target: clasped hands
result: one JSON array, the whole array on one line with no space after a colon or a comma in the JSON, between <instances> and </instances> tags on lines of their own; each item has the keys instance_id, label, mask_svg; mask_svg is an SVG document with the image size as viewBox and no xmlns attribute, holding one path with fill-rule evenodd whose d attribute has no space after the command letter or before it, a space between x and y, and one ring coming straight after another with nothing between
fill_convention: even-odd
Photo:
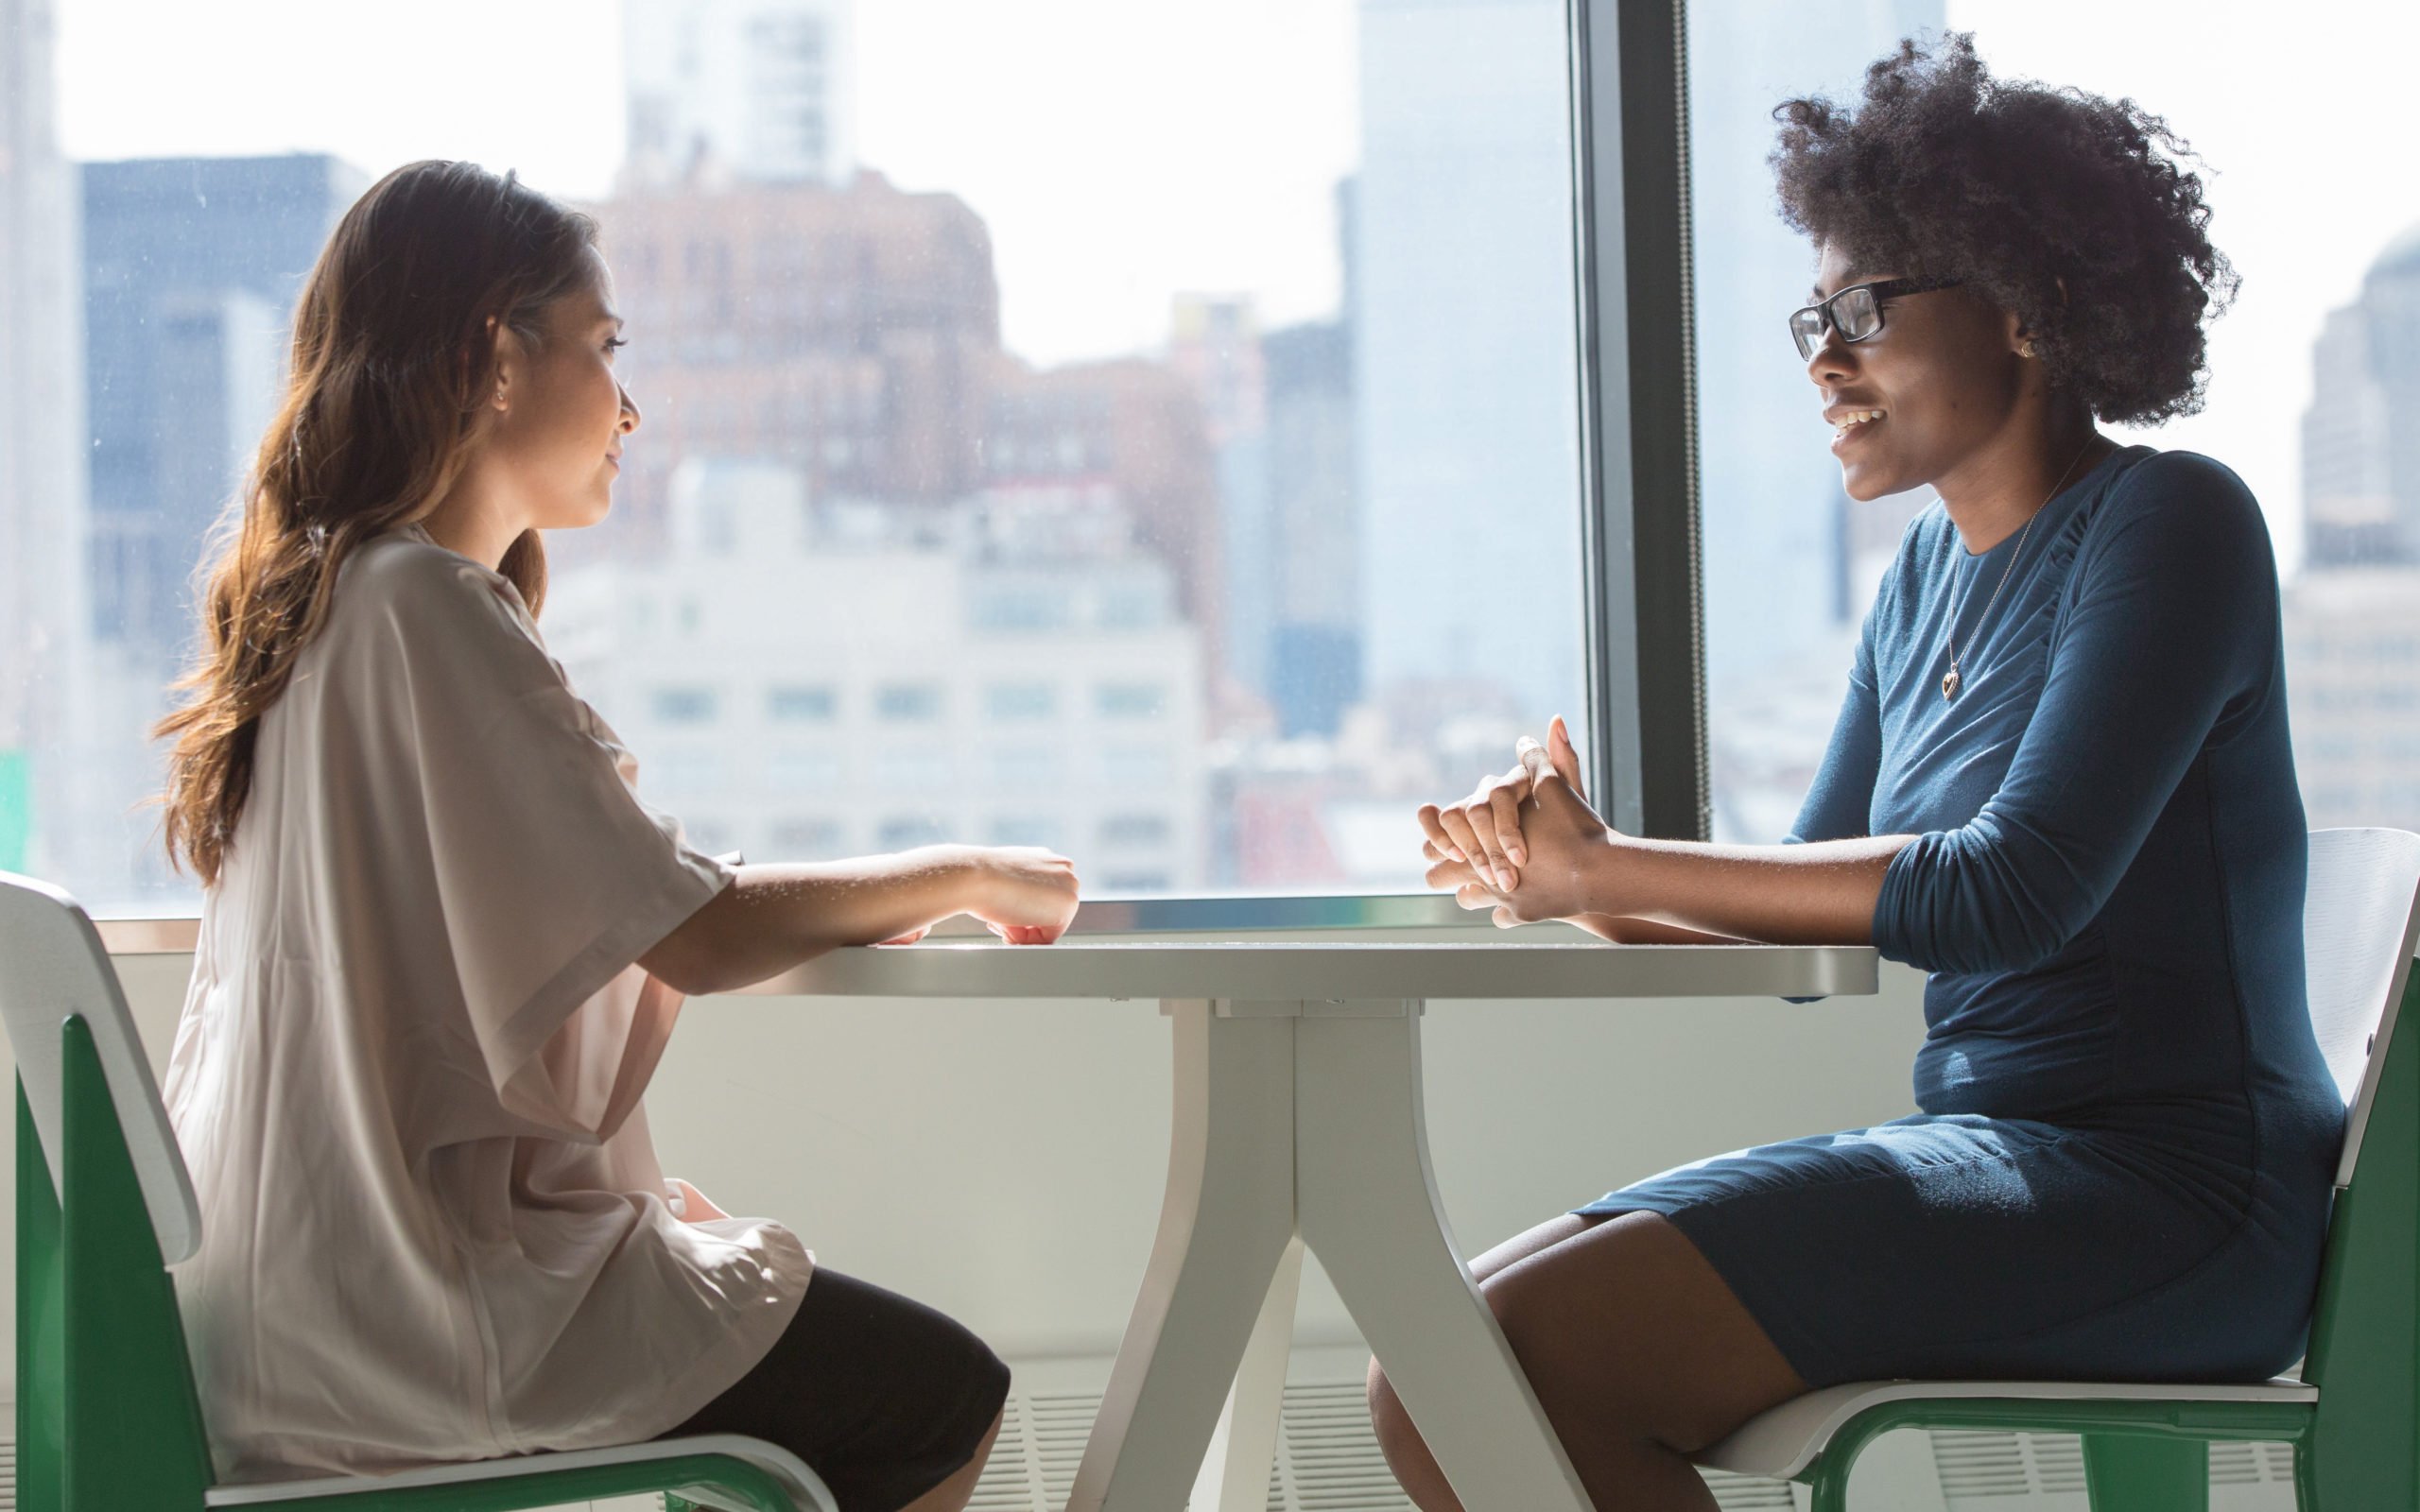
<instances>
[{"instance_id":1,"label":"clasped hands","mask_svg":"<svg viewBox=\"0 0 2420 1512\"><path fill-rule=\"evenodd\" d=\"M1618 837L1588 806L1578 757L1564 721L1559 715L1551 722L1546 746L1523 736L1512 769L1482 780L1468 797L1453 804L1426 804L1419 810L1428 886L1452 890L1461 907L1490 910L1497 926L1611 913L1603 889Z\"/></svg>"}]
</instances>

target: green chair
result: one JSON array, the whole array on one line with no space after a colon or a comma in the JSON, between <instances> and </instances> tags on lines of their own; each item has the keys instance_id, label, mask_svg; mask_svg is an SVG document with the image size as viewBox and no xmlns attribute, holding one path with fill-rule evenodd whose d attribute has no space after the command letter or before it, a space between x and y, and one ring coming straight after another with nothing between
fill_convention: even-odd
<instances>
[{"instance_id":1,"label":"green chair","mask_svg":"<svg viewBox=\"0 0 2420 1512\"><path fill-rule=\"evenodd\" d=\"M2094 1512L2207 1512L2208 1443L2261 1439L2292 1443L2300 1512L2410 1512L2420 1505L2420 982L2410 971L2420 937L2420 835L2385 829L2337 829L2311 833L2306 931L2309 1007L2320 1044L2349 1110L2308 1351L2298 1374L2244 1385L1902 1381L1849 1383L1815 1391L1761 1415L1696 1457L1701 1464L1733 1472L1809 1482L1814 1512L1846 1512L1849 1473L1857 1455L1878 1435L1903 1426L2080 1434Z\"/></svg>"},{"instance_id":2,"label":"green chair","mask_svg":"<svg viewBox=\"0 0 2420 1512\"><path fill-rule=\"evenodd\" d=\"M737 1435L707 1435L590 1451L535 1454L379 1476L340 1476L248 1486L216 1485L168 1265L192 1256L200 1237L197 1201L140 1041L96 932L71 897L44 884L0 871L0 1013L17 1060L17 1502L22 1512L198 1512L206 1508L267 1506L281 1512L514 1512L601 1498L659 1492L720 1512L837 1512L830 1492L810 1468L780 1446Z\"/></svg>"}]
</instances>

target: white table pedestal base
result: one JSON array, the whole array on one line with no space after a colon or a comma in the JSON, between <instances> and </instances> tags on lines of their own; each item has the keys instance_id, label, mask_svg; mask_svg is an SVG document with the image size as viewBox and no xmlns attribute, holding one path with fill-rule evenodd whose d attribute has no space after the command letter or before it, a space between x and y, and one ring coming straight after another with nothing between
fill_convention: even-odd
<instances>
[{"instance_id":1,"label":"white table pedestal base","mask_svg":"<svg viewBox=\"0 0 2420 1512\"><path fill-rule=\"evenodd\" d=\"M1275 1443L1302 1246L1316 1254L1462 1503L1468 1507L1590 1512L1587 1499L1448 1232L1430 1175L1422 1102L1418 1000L1257 1001L1166 1000L1176 1043L1169 1183L1151 1258L1068 1503L1068 1512L1237 1512L1263 1507Z\"/></svg>"}]
</instances>

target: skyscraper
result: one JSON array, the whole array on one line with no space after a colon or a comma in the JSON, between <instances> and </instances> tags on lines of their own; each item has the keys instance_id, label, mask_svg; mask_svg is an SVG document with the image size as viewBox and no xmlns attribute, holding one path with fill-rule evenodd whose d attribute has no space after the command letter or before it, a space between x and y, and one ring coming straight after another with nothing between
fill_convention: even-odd
<instances>
[{"instance_id":1,"label":"skyscraper","mask_svg":"<svg viewBox=\"0 0 2420 1512\"><path fill-rule=\"evenodd\" d=\"M633 449L621 489L630 515L611 529L660 536L671 468L686 455L784 460L804 472L812 495L931 506L969 496L979 479L991 372L1000 363L998 291L988 228L956 195L903 192L868 171L839 189L815 182L633 184L596 211L633 342L623 368L647 421L645 444Z\"/></svg>"},{"instance_id":2,"label":"skyscraper","mask_svg":"<svg viewBox=\"0 0 2420 1512\"><path fill-rule=\"evenodd\" d=\"M81 174L92 514L91 568L95 631L164 679L186 655L195 623L191 586L208 530L235 490L276 404L293 308L302 283L337 220L367 184L361 173L326 155L299 154L261 158L156 159L86 164Z\"/></svg>"},{"instance_id":3,"label":"skyscraper","mask_svg":"<svg viewBox=\"0 0 2420 1512\"><path fill-rule=\"evenodd\" d=\"M1862 613L1874 587L1874 549L1890 550L1919 499L1899 497L1854 507L1841 493L1816 393L1784 327L1789 311L1806 301L1816 257L1805 238L1780 221L1768 156L1775 144L1774 107L1786 98L1818 92L1853 102L1866 68L1903 37L1945 25L1945 0L1877 0L1852 7L1813 7L1778 0L1739 0L1691 9L1689 108L1707 680L1719 707L1726 686Z\"/></svg>"},{"instance_id":4,"label":"skyscraper","mask_svg":"<svg viewBox=\"0 0 2420 1512\"><path fill-rule=\"evenodd\" d=\"M2311 825L2420 825L2420 224L2393 240L2373 262L2356 302L2329 314L2313 348L2313 401L2303 420L2304 513L2308 543L2302 571L2285 591L2284 624L2297 774Z\"/></svg>"},{"instance_id":5,"label":"skyscraper","mask_svg":"<svg viewBox=\"0 0 2420 1512\"><path fill-rule=\"evenodd\" d=\"M1250 296L1182 294L1173 301L1167 363L1197 393L1214 461L1221 540L1225 673L1252 694L1266 697L1270 687L1270 630L1272 610L1270 560L1271 551L1269 378L1257 315Z\"/></svg>"},{"instance_id":6,"label":"skyscraper","mask_svg":"<svg viewBox=\"0 0 2420 1512\"><path fill-rule=\"evenodd\" d=\"M1562 0L1362 0L1359 26L1363 160L1351 208L1355 425L1362 495L1358 610L1373 696L1411 686L1486 683L1539 723L1558 710L1577 713L1582 657L1578 421L1566 11Z\"/></svg>"},{"instance_id":7,"label":"skyscraper","mask_svg":"<svg viewBox=\"0 0 2420 1512\"><path fill-rule=\"evenodd\" d=\"M2307 565L2317 568L2360 564L2420 563L2420 224L2413 225L2385 248L2366 274L2360 299L2329 315L2313 352L2313 396L2302 423Z\"/></svg>"},{"instance_id":8,"label":"skyscraper","mask_svg":"<svg viewBox=\"0 0 2420 1512\"><path fill-rule=\"evenodd\" d=\"M1779 217L1770 157L1776 137L1772 111L1783 99L1818 93L1853 104L1865 68L1909 34L1944 26L1945 0L1871 0L1853 6L1809 7L1784 0L1734 0L1689 10L1689 119L1707 715L1714 839L1761 843L1779 840L1801 805L1846 683L1847 645L1907 521L1930 495L1921 492L1860 502L1846 498L1820 416L1821 400L1786 332L1786 315L1807 300L1815 250Z\"/></svg>"},{"instance_id":9,"label":"skyscraper","mask_svg":"<svg viewBox=\"0 0 2420 1512\"><path fill-rule=\"evenodd\" d=\"M1344 711L1360 698L1362 685L1359 570L1360 511L1357 486L1351 326L1341 320L1304 323L1271 333L1264 340L1268 385L1268 554L1267 689L1282 735L1334 735Z\"/></svg>"},{"instance_id":10,"label":"skyscraper","mask_svg":"<svg viewBox=\"0 0 2420 1512\"><path fill-rule=\"evenodd\" d=\"M662 182L705 168L759 182L812 181L843 186L856 171L850 0L624 0L623 16L629 140L628 176L638 183Z\"/></svg>"},{"instance_id":11,"label":"skyscraper","mask_svg":"<svg viewBox=\"0 0 2420 1512\"><path fill-rule=\"evenodd\" d=\"M0 868L57 870L61 849L53 833L36 834L36 816L59 814L75 767L72 750L85 636L80 560L85 497L80 456L83 426L78 310L76 182L58 150L52 60L55 22L51 0L0 0Z\"/></svg>"}]
</instances>

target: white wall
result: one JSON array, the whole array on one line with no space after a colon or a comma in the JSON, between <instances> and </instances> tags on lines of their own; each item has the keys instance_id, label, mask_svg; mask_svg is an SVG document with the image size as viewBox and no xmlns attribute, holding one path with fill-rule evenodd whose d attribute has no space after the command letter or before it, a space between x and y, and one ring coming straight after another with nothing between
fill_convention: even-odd
<instances>
[{"instance_id":1,"label":"white wall","mask_svg":"<svg viewBox=\"0 0 2420 1512\"><path fill-rule=\"evenodd\" d=\"M1169 1099L1168 1029L1151 1003L938 1003L730 997L690 1003L648 1099L666 1169L695 1180L729 1211L777 1215L799 1231L823 1263L918 1297L956 1314L1011 1357L1105 1354L1115 1349L1150 1247L1165 1169ZM1431 1148L1443 1198L1466 1253L1666 1165L1746 1143L1877 1121L1912 1111L1908 1070L1922 1031L1917 973L1886 966L1882 995L1798 1005L1768 1001L1432 1005L1426 1034ZM165 1056L190 961L184 956L122 957L119 972L156 1063ZM1348 1343L1355 1332L1334 1294L1316 1274L1306 1279L1297 1337L1306 1343ZM0 1120L0 1181L12 1179L13 1121ZM13 1228L13 1193L0 1199L0 1228ZM13 1232L0 1236L0 1265L13 1266ZM13 1319L0 1359L13 1371Z\"/></svg>"}]
</instances>

